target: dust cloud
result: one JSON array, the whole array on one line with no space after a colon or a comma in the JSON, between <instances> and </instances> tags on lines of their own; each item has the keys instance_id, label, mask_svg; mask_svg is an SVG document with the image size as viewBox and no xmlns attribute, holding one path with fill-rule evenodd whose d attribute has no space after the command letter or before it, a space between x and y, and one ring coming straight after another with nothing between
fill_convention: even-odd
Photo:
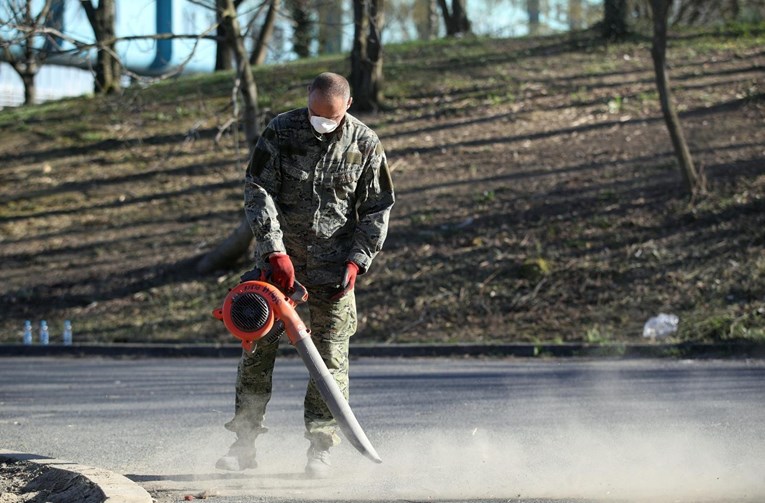
<instances>
[{"instance_id":1,"label":"dust cloud","mask_svg":"<svg viewBox=\"0 0 765 503\"><path fill-rule=\"evenodd\" d=\"M416 406L416 414L407 414L414 407L408 397L395 395L386 404L364 409L360 420L384 463L379 466L363 457L346 441L331 451L335 474L331 479L316 481L302 477L308 443L303 437L301 389L289 390L292 397L269 410L269 432L257 439L259 469L227 474L214 469L215 460L225 452L235 436L221 427L228 415L222 414L216 423L186 433L184 446L165 446L157 472L169 468L189 476L166 479L160 485L224 495L249 495L264 498L333 501L462 501L474 499L525 501L541 498L607 502L765 502L765 431L756 379L732 386L722 374L697 370L694 380L681 384L623 364L579 364L570 368L578 371L577 378L545 378L548 367L529 365L494 381L494 393L469 399L449 400L449 386L432 390L440 399ZM635 386L636 378L647 379L649 385ZM473 381L461 380L460 384L470 386Z\"/></svg>"},{"instance_id":2,"label":"dust cloud","mask_svg":"<svg viewBox=\"0 0 765 503\"><path fill-rule=\"evenodd\" d=\"M478 429L469 432L427 433L411 438L393 439L382 448L392 447L386 458L387 463L378 470L359 467L356 472L365 485L382 487L391 496L423 499L520 498L577 498L626 501L709 501L753 499L765 495L765 464L762 458L763 449L719 441L697 428L658 428L651 431L614 431L571 425L567 428L520 436L510 431L495 432Z\"/></svg>"},{"instance_id":3,"label":"dust cloud","mask_svg":"<svg viewBox=\"0 0 765 503\"><path fill-rule=\"evenodd\" d=\"M384 462L378 466L359 454L346 442L333 450L333 463L336 473L330 480L308 481L302 475L307 443L297 432L277 428L258 440L259 469L236 473L217 472L211 467L233 438L224 434L197 440L207 447L172 461L186 466L188 475L177 480L164 480L161 485L167 489L207 491L220 496L245 494L276 498L299 498L329 501L358 500L435 500L569 498L604 501L696 502L715 501L761 501L765 493L765 444L762 438L732 441L740 432L726 431L726 425L701 425L644 423L640 426L618 427L577 423L570 420L555 427L544 425L521 430L476 427L445 431L421 430L408 434L380 435L372 439Z\"/></svg>"}]
</instances>

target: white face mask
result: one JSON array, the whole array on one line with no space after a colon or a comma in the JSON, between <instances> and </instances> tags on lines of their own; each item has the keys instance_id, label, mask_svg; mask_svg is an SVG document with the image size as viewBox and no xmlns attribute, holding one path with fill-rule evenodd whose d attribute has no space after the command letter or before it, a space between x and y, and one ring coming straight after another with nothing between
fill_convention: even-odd
<instances>
[{"instance_id":1,"label":"white face mask","mask_svg":"<svg viewBox=\"0 0 765 503\"><path fill-rule=\"evenodd\" d=\"M333 131L337 128L339 124L333 120L322 117L316 116L310 116L310 122L314 129L319 133L324 134L329 133Z\"/></svg>"}]
</instances>

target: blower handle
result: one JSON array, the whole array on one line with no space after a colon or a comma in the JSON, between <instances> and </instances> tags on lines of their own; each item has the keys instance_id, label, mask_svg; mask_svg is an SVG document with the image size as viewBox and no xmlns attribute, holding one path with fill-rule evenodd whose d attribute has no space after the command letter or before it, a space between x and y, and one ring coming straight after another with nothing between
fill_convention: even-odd
<instances>
[{"instance_id":1,"label":"blower handle","mask_svg":"<svg viewBox=\"0 0 765 503\"><path fill-rule=\"evenodd\" d=\"M308 300L308 293L306 288L299 282L296 280L294 281L293 292L288 296L296 305L304 303Z\"/></svg>"},{"instance_id":2,"label":"blower handle","mask_svg":"<svg viewBox=\"0 0 765 503\"><path fill-rule=\"evenodd\" d=\"M265 281L274 284L271 280L271 271L270 267L265 267L264 269L256 268L246 272L240 277L241 282L254 281ZM308 294L307 290L299 281L295 280L292 291L286 293L289 299L296 304L302 304L308 300Z\"/></svg>"}]
</instances>

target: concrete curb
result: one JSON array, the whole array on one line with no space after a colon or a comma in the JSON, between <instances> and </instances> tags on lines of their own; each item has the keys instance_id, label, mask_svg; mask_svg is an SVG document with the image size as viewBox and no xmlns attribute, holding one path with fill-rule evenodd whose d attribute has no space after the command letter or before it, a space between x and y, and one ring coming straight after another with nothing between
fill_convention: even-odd
<instances>
[{"instance_id":1,"label":"concrete curb","mask_svg":"<svg viewBox=\"0 0 765 503\"><path fill-rule=\"evenodd\" d=\"M351 344L350 357L382 357L397 358L420 357L577 357L600 358L729 358L734 357L765 358L765 343L742 343L723 344L678 343L670 344L621 344L595 345L571 343L567 344ZM241 355L241 347L236 344L141 344L115 343L111 344L45 345L0 344L0 357L11 356L44 357L59 356L82 357L144 358L201 357L232 358ZM284 355L296 355L294 348L283 341L279 351Z\"/></svg>"},{"instance_id":2,"label":"concrete curb","mask_svg":"<svg viewBox=\"0 0 765 503\"><path fill-rule=\"evenodd\" d=\"M103 469L73 463L68 461L31 454L0 449L0 461L23 461L33 463L47 468L46 472L30 483L38 486L52 493L50 501L62 503L76 501L87 502L124 503L152 503L153 499L146 490L122 475Z\"/></svg>"}]
</instances>

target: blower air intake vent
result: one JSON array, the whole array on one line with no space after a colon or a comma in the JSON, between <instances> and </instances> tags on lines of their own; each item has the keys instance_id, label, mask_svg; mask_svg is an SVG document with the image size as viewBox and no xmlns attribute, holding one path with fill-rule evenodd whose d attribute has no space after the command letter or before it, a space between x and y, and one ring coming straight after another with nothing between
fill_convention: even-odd
<instances>
[{"instance_id":1,"label":"blower air intake vent","mask_svg":"<svg viewBox=\"0 0 765 503\"><path fill-rule=\"evenodd\" d=\"M254 293L242 293L232 299L231 308L231 319L236 328L244 332L256 332L262 328L268 322L269 307L265 299L259 295Z\"/></svg>"},{"instance_id":2,"label":"blower air intake vent","mask_svg":"<svg viewBox=\"0 0 765 503\"><path fill-rule=\"evenodd\" d=\"M285 332L285 328L284 324L282 320L277 320L274 324L270 331L259 340L266 345L271 344L277 341Z\"/></svg>"}]
</instances>

